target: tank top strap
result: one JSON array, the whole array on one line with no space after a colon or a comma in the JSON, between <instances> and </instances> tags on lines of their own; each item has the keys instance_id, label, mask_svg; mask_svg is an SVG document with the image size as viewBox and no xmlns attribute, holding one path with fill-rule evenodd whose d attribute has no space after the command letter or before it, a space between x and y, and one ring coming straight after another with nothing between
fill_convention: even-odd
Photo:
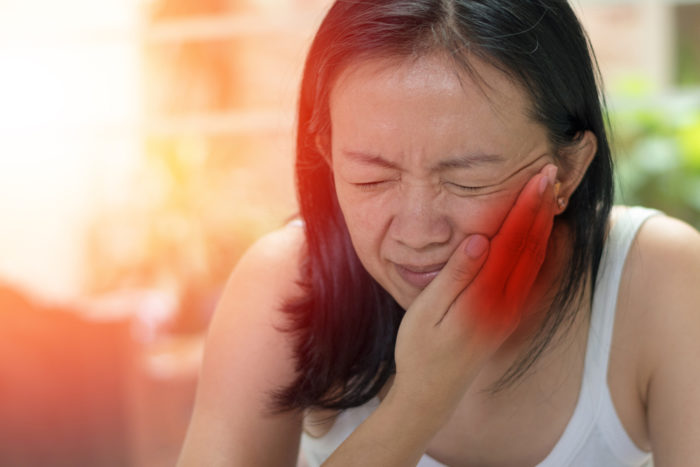
<instances>
[{"instance_id":1,"label":"tank top strap","mask_svg":"<svg viewBox=\"0 0 700 467\"><path fill-rule=\"evenodd\" d=\"M589 380L597 388L607 388L607 372L620 282L626 259L630 248L639 230L646 220L655 215L661 214L660 211L641 207L631 207L623 210L612 226L605 244L597 277L595 290L592 303L591 320L586 353L585 372L585 379Z\"/></svg>"},{"instance_id":2,"label":"tank top strap","mask_svg":"<svg viewBox=\"0 0 700 467\"><path fill-rule=\"evenodd\" d=\"M301 227L303 228L305 224L304 223L303 219L299 218L293 218L287 222L286 226Z\"/></svg>"},{"instance_id":3,"label":"tank top strap","mask_svg":"<svg viewBox=\"0 0 700 467\"><path fill-rule=\"evenodd\" d=\"M661 212L652 209L633 207L622 210L611 228L606 239L598 271L593 295L591 315L582 382L577 405L567 427L558 442L545 460L538 464L539 467L557 467L571 464L573 458L585 444L591 432L599 421L600 414L605 408L604 403L609 394L607 383L607 373L620 280L627 255L639 229L647 219Z\"/></svg>"}]
</instances>

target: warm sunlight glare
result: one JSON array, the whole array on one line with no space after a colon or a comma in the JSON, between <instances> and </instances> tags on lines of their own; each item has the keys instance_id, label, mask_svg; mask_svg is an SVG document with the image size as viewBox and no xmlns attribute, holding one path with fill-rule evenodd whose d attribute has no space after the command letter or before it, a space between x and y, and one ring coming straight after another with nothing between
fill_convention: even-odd
<instances>
[{"instance_id":1,"label":"warm sunlight glare","mask_svg":"<svg viewBox=\"0 0 700 467\"><path fill-rule=\"evenodd\" d=\"M48 295L63 297L78 294L83 280L81 238L88 218L102 200L118 195L119 185L138 157L139 31L139 3L134 0L73 0L58 2L47 0L11 0L0 3L0 137L2 143L0 161L0 275L5 279Z\"/></svg>"}]
</instances>

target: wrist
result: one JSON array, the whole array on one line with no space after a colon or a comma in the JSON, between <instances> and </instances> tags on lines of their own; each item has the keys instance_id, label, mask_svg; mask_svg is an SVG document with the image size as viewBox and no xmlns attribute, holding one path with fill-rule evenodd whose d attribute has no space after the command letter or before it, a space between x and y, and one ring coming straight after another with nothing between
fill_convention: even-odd
<instances>
[{"instance_id":1,"label":"wrist","mask_svg":"<svg viewBox=\"0 0 700 467\"><path fill-rule=\"evenodd\" d=\"M388 415L391 419L396 420L398 426L410 427L415 430L415 436L420 440L424 440L426 445L448 420L454 408L454 404L445 404L444 399L426 388L420 388L415 385L403 386L398 382L394 382L380 406Z\"/></svg>"},{"instance_id":2,"label":"wrist","mask_svg":"<svg viewBox=\"0 0 700 467\"><path fill-rule=\"evenodd\" d=\"M429 443L439 428L435 422L435 416L423 408L423 403L416 404L417 399L407 397L405 393L390 390L375 411L357 427L353 432L333 453L322 466L329 467L356 465L380 465L388 467L404 467L417 465L426 450Z\"/></svg>"}]
</instances>

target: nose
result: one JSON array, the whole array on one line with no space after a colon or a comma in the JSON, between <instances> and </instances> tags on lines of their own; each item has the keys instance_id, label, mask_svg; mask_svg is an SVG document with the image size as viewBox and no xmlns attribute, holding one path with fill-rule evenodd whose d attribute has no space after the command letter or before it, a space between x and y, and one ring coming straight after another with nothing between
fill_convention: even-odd
<instances>
[{"instance_id":1,"label":"nose","mask_svg":"<svg viewBox=\"0 0 700 467\"><path fill-rule=\"evenodd\" d=\"M392 239L414 250L423 250L449 242L451 235L451 230L449 220L443 211L439 197L433 188L426 186L418 186L403 190L402 194L397 201L389 232Z\"/></svg>"}]
</instances>

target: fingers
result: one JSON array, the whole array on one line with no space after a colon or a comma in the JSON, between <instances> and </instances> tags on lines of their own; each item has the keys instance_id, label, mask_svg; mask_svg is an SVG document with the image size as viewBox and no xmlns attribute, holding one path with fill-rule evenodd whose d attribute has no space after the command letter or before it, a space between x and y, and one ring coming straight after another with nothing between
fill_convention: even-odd
<instances>
[{"instance_id":1,"label":"fingers","mask_svg":"<svg viewBox=\"0 0 700 467\"><path fill-rule=\"evenodd\" d=\"M548 164L541 173L532 178L521 192L499 231L492 241L490 255L479 276L473 284L470 293L472 303L478 307L478 315L480 322L495 330L513 328L519 319L521 306L529 292L544 260L546 248L554 217L554 204L553 183L556 176L556 167Z\"/></svg>"},{"instance_id":2,"label":"fingers","mask_svg":"<svg viewBox=\"0 0 700 467\"><path fill-rule=\"evenodd\" d=\"M507 280L518 261L522 251L528 244L529 233L542 204L545 189L541 191L541 184L553 182L557 167L548 164L541 173L531 179L523 189L500 229L492 241L492 251L498 254L491 254L489 260L485 265L479 279L485 284L489 284L492 293L505 293L504 288ZM553 168L555 173L550 173Z\"/></svg>"},{"instance_id":3,"label":"fingers","mask_svg":"<svg viewBox=\"0 0 700 467\"><path fill-rule=\"evenodd\" d=\"M522 306L530 291L545 259L548 244L554 221L555 209L555 201L554 186L549 182L545 191L543 200L531 226L524 248L519 256L511 274L506 283L505 294L509 299L513 308L518 309Z\"/></svg>"},{"instance_id":4,"label":"fingers","mask_svg":"<svg viewBox=\"0 0 700 467\"><path fill-rule=\"evenodd\" d=\"M482 235L476 234L468 237L460 244L438 275L416 299L416 303L410 307L427 309L426 313L434 313L434 323L438 323L455 300L458 295L470 284L480 271L488 255L489 245L488 238Z\"/></svg>"},{"instance_id":5,"label":"fingers","mask_svg":"<svg viewBox=\"0 0 700 467\"><path fill-rule=\"evenodd\" d=\"M528 294L543 262L553 223L555 204L553 191L554 180L556 176L556 166L549 164L526 184L495 237L490 242L483 235L472 235L463 241L438 275L416 299L410 309L420 309L432 323L439 323L450 308L466 309L463 314L477 314L481 322L500 328L514 320L521 306Z\"/></svg>"}]
</instances>

